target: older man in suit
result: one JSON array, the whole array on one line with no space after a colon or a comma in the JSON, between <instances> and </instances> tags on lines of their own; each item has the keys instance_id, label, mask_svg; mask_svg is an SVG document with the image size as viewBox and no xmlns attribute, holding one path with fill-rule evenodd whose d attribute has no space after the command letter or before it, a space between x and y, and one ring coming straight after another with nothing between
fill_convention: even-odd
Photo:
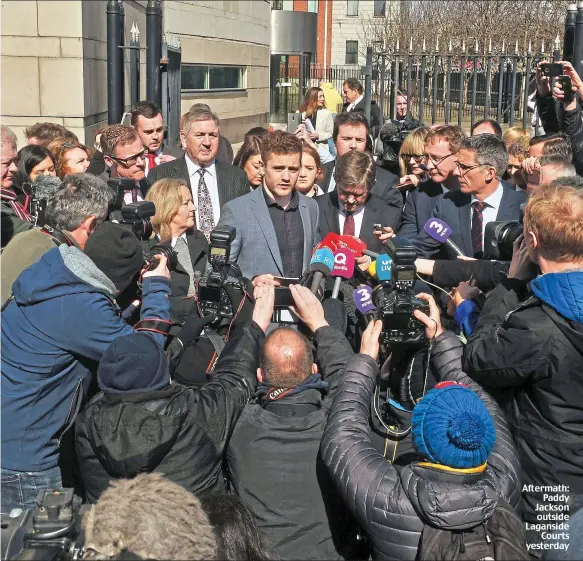
<instances>
[{"instance_id":1,"label":"older man in suit","mask_svg":"<svg viewBox=\"0 0 583 561\"><path fill-rule=\"evenodd\" d=\"M229 202L222 208L219 226L235 226L236 237L231 246L231 260L237 263L245 277L252 278L261 275L268 275L298 278L309 264L313 247L319 241L318 228L318 206L315 201L297 192L295 188L300 171L302 148L301 140L292 134L279 131L266 136L262 142L262 158L265 168L263 185L252 192Z\"/></svg>"},{"instance_id":2,"label":"older man in suit","mask_svg":"<svg viewBox=\"0 0 583 561\"><path fill-rule=\"evenodd\" d=\"M199 230L209 239L210 233L219 221L222 206L233 199L249 192L248 180L244 171L234 166L217 162L216 157L219 144L219 122L216 115L203 107L189 112L182 117L181 143L185 151L184 156L173 161L157 166L149 173L148 178L152 183L161 178L180 178L185 179L192 193L196 208L196 223Z\"/></svg>"},{"instance_id":3,"label":"older man in suit","mask_svg":"<svg viewBox=\"0 0 583 561\"><path fill-rule=\"evenodd\" d=\"M451 240L469 257L481 258L484 250L484 233L486 225L491 222L508 220L515 221L520 219L521 205L526 199L526 193L513 190L502 184L499 178L507 167L507 153L502 140L492 134L484 134L464 139L457 154L455 175L459 183L459 190L448 192L438 199L431 215L440 218L452 228ZM422 232L416 240L425 253L436 254L441 248L440 244ZM456 258L455 253L448 249L449 258Z\"/></svg>"},{"instance_id":4,"label":"older man in suit","mask_svg":"<svg viewBox=\"0 0 583 561\"><path fill-rule=\"evenodd\" d=\"M375 171L375 165L370 154L363 152L351 151L337 159L335 172L336 190L315 199L320 209L319 229L322 239L330 232L355 236L365 242L370 250L381 253L382 245L377 236L373 235L373 225L378 224L395 230L400 226L402 211L402 204L390 205L370 192L374 181Z\"/></svg>"}]
</instances>

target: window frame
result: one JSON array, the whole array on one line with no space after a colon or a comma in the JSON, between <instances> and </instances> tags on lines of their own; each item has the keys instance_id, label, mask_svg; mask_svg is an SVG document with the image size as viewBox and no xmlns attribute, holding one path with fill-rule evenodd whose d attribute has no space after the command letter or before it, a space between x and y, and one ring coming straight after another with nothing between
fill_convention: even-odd
<instances>
[{"instance_id":1,"label":"window frame","mask_svg":"<svg viewBox=\"0 0 583 561\"><path fill-rule=\"evenodd\" d=\"M247 87L247 66L240 65L218 64L183 63L181 65L181 93L202 93L225 92L246 91ZM210 72L212 68L235 68L240 70L240 86L232 88L210 88ZM182 84L183 78L182 74L185 69L194 67L197 68L205 68L205 83L207 87L201 89L197 88L184 88Z\"/></svg>"},{"instance_id":2,"label":"window frame","mask_svg":"<svg viewBox=\"0 0 583 561\"><path fill-rule=\"evenodd\" d=\"M310 13L314 13L318 14L318 7L319 1L317 0L307 0L307 11ZM310 5L310 2L314 2L315 6L315 10L313 10L313 11L309 9Z\"/></svg>"},{"instance_id":3,"label":"window frame","mask_svg":"<svg viewBox=\"0 0 583 561\"><path fill-rule=\"evenodd\" d=\"M359 13L359 0L345 0L347 1L346 8L346 13L347 17L358 17ZM349 7L351 4L356 6L356 13L350 14L349 11Z\"/></svg>"},{"instance_id":4,"label":"window frame","mask_svg":"<svg viewBox=\"0 0 583 561\"><path fill-rule=\"evenodd\" d=\"M377 18L386 17L387 13L387 4L386 0L373 0L373 17L379 17ZM383 13L381 14L377 14L377 2L383 2Z\"/></svg>"},{"instance_id":5,"label":"window frame","mask_svg":"<svg viewBox=\"0 0 583 561\"><path fill-rule=\"evenodd\" d=\"M345 51L345 65L358 65L358 41L356 40L346 40ZM349 43L356 45L354 53L353 51L349 52L348 47ZM356 57L356 58L355 62L349 62L348 59L348 55L352 55Z\"/></svg>"}]
</instances>

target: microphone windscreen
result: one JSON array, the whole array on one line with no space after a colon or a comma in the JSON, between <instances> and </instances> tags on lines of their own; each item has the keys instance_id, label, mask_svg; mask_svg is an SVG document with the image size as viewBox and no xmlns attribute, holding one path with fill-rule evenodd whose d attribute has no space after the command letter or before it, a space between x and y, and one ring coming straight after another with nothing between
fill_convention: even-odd
<instances>
[{"instance_id":1,"label":"microphone windscreen","mask_svg":"<svg viewBox=\"0 0 583 561\"><path fill-rule=\"evenodd\" d=\"M317 250L312 257L309 268L309 272L319 271L325 274L329 274L332 270L334 266L334 256L333 252L329 249L324 247ZM314 266L319 266L315 269ZM322 270L321 266L325 268Z\"/></svg>"},{"instance_id":2,"label":"microphone windscreen","mask_svg":"<svg viewBox=\"0 0 583 561\"><path fill-rule=\"evenodd\" d=\"M426 223L423 228L426 233L432 238L440 243L445 243L450 236L452 232L451 228L448 224L441 220L436 218L430 218Z\"/></svg>"},{"instance_id":3,"label":"microphone windscreen","mask_svg":"<svg viewBox=\"0 0 583 561\"><path fill-rule=\"evenodd\" d=\"M379 282L390 281L392 277L392 273L391 269L392 265L392 261L390 257L385 254L381 254L376 261L376 271Z\"/></svg>"},{"instance_id":4,"label":"microphone windscreen","mask_svg":"<svg viewBox=\"0 0 583 561\"><path fill-rule=\"evenodd\" d=\"M396 135L400 133L401 129L398 124L391 121L387 121L383 126L380 131L379 135L382 141L387 140Z\"/></svg>"},{"instance_id":5,"label":"microphone windscreen","mask_svg":"<svg viewBox=\"0 0 583 561\"><path fill-rule=\"evenodd\" d=\"M348 235L339 236L338 243L338 247L345 249L349 249L356 258L362 256L362 252L367 249L367 244L358 238Z\"/></svg>"},{"instance_id":6,"label":"microphone windscreen","mask_svg":"<svg viewBox=\"0 0 583 561\"><path fill-rule=\"evenodd\" d=\"M375 279L378 279L376 272L376 260L372 261L368 268L368 271L367 271L370 276Z\"/></svg>"},{"instance_id":7,"label":"microphone windscreen","mask_svg":"<svg viewBox=\"0 0 583 561\"><path fill-rule=\"evenodd\" d=\"M372 300L372 288L367 285L359 285L354 291L353 296L353 300L356 307L363 315L375 310L376 308Z\"/></svg>"},{"instance_id":8,"label":"microphone windscreen","mask_svg":"<svg viewBox=\"0 0 583 561\"><path fill-rule=\"evenodd\" d=\"M324 310L325 318L329 325L342 333L346 333L348 321L346 309L344 303L337 299L330 298L321 302Z\"/></svg>"},{"instance_id":9,"label":"microphone windscreen","mask_svg":"<svg viewBox=\"0 0 583 561\"><path fill-rule=\"evenodd\" d=\"M338 249L334 254L334 266L332 272L332 276L339 277L349 279L353 277L355 265L355 258L349 250L345 249Z\"/></svg>"},{"instance_id":10,"label":"microphone windscreen","mask_svg":"<svg viewBox=\"0 0 583 561\"><path fill-rule=\"evenodd\" d=\"M31 190L35 198L39 200L48 200L52 198L57 191L61 188L62 182L61 178L45 175L38 175L31 184Z\"/></svg>"}]
</instances>

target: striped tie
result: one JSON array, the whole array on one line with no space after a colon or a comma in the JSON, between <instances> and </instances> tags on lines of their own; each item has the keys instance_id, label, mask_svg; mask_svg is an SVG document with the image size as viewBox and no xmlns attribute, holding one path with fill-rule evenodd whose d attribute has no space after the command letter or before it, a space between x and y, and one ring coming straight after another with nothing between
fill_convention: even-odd
<instances>
[{"instance_id":1,"label":"striped tie","mask_svg":"<svg viewBox=\"0 0 583 561\"><path fill-rule=\"evenodd\" d=\"M483 253L483 212L487 205L487 204L481 201L476 200L472 202L472 221L471 232L473 253L475 258L481 258Z\"/></svg>"}]
</instances>

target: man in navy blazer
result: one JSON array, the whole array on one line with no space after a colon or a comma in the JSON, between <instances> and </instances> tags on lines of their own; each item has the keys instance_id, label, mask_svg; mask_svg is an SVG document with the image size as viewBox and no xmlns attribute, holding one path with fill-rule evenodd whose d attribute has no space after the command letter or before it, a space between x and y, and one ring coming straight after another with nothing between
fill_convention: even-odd
<instances>
[{"instance_id":1,"label":"man in navy blazer","mask_svg":"<svg viewBox=\"0 0 583 561\"><path fill-rule=\"evenodd\" d=\"M455 175L459 182L459 190L447 192L437 200L432 212L432 216L441 219L452 228L451 240L469 257L481 258L483 253L484 233L487 224L496 221L519 221L521 212L521 205L526 199L526 192L515 191L502 184L499 178L507 167L507 152L502 140L492 134L484 134L464 139L457 155ZM423 233L417 239L418 246L425 254L434 255L442 249L442 245ZM450 258L456 258L456 254L447 247L447 253Z\"/></svg>"}]
</instances>

